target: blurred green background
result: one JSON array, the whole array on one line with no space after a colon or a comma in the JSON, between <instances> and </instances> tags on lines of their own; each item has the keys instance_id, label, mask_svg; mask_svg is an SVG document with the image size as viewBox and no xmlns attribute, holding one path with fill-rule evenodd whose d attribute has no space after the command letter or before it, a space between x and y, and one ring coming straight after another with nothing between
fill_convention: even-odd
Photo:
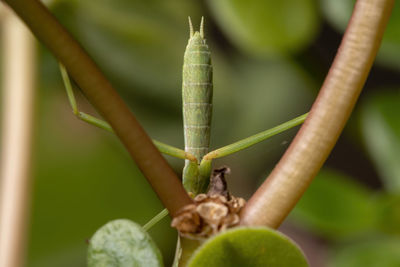
<instances>
[{"instance_id":1,"label":"blurred green background","mask_svg":"<svg viewBox=\"0 0 400 267\"><path fill-rule=\"evenodd\" d=\"M181 71L184 51L189 34L187 16L191 17L197 29L201 16L205 16L205 33L212 55L214 70L214 100L211 147L217 148L274 126L308 111L321 85L335 54L352 10L354 1L342 0L298 0L266 1L212 0L206 1L162 0L57 0L48 4L51 10L82 44L113 83L152 138L183 148L181 97ZM400 7L397 1L377 60L354 112L337 145L315 181L281 229L300 244L313 266L400 266L400 34ZM30 231L28 267L85 267L87 241L98 228L111 219L128 218L141 224L145 223L163 208L159 201L115 136L77 120L71 112L55 59L44 47L39 46L38 70L39 74L34 161L34 179ZM234 195L248 198L276 164L296 132L296 128L237 154L214 161L214 166L228 165L233 172L227 179ZM168 218L149 231L161 249L167 266L172 262L177 233L169 227ZM81 111L97 114L80 94L78 100ZM177 173L181 173L183 161L167 157Z\"/></svg>"}]
</instances>

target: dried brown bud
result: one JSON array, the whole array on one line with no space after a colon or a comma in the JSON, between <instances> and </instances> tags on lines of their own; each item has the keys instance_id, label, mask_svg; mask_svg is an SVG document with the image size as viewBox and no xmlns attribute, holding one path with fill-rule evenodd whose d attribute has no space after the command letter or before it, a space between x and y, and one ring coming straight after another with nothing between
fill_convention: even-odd
<instances>
[{"instance_id":1,"label":"dried brown bud","mask_svg":"<svg viewBox=\"0 0 400 267\"><path fill-rule=\"evenodd\" d=\"M205 203L199 204L196 209L197 213L204 219L206 223L210 224L211 226L216 225L217 225L221 222L223 218L227 216L228 212L228 207L222 204L213 202L207 202Z\"/></svg>"},{"instance_id":2,"label":"dried brown bud","mask_svg":"<svg viewBox=\"0 0 400 267\"><path fill-rule=\"evenodd\" d=\"M186 206L180 211L172 221L171 226L176 228L182 236L193 239L201 239L206 238L221 231L239 224L239 213L241 209L245 204L245 200L241 198L237 198L232 195L229 201L226 196L215 194L211 195L199 194L194 199L195 204L191 204Z\"/></svg>"},{"instance_id":3,"label":"dried brown bud","mask_svg":"<svg viewBox=\"0 0 400 267\"><path fill-rule=\"evenodd\" d=\"M220 167L222 168L214 169L210 178L210 184L209 189L207 194L210 195L220 195L224 196L228 199L230 198L229 193L227 186L227 181L226 183L225 175L230 173L230 168L228 167Z\"/></svg>"},{"instance_id":4,"label":"dried brown bud","mask_svg":"<svg viewBox=\"0 0 400 267\"><path fill-rule=\"evenodd\" d=\"M171 225L171 226L176 228L185 233L188 232L196 232L200 230L200 219L199 215L195 212L193 212L196 207L196 205L192 204L185 206L182 210L178 212L177 216L172 220Z\"/></svg>"}]
</instances>

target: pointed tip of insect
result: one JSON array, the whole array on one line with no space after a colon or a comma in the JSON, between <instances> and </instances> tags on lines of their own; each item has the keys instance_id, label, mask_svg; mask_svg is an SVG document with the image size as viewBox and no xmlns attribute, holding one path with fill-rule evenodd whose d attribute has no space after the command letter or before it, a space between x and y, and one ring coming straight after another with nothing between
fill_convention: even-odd
<instances>
[{"instance_id":1,"label":"pointed tip of insect","mask_svg":"<svg viewBox=\"0 0 400 267\"><path fill-rule=\"evenodd\" d=\"M193 37L194 33L193 27L190 16L188 16L189 25L190 31L190 38Z\"/></svg>"},{"instance_id":2,"label":"pointed tip of insect","mask_svg":"<svg viewBox=\"0 0 400 267\"><path fill-rule=\"evenodd\" d=\"M202 15L201 19L200 28L200 35L203 39L204 37L204 18Z\"/></svg>"}]
</instances>

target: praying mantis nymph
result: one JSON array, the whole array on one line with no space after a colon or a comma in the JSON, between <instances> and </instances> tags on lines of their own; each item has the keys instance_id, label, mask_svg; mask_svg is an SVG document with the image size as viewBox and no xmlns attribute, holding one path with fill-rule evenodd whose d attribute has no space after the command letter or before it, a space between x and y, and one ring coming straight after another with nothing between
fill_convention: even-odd
<instances>
[{"instance_id":1,"label":"praying mantis nymph","mask_svg":"<svg viewBox=\"0 0 400 267\"><path fill-rule=\"evenodd\" d=\"M303 123L307 115L307 113L275 127L213 151L209 152L211 118L212 110L212 97L213 91L212 77L211 54L206 43L204 36L204 20L202 17L199 31L194 32L190 18L189 17L190 36L184 56L182 91L185 146L184 150L153 140L154 144L161 152L178 158L185 159L185 166L183 170L183 184L186 190L195 195L206 192L208 187L210 176L212 159L223 157L244 149L262 141L270 137ZM60 64L61 73L66 89L69 101L74 114L80 119L103 129L113 132L111 126L106 122L85 113L79 111L76 102L69 77L65 68ZM148 230L154 223L167 214L166 210L163 211L143 227Z\"/></svg>"},{"instance_id":2,"label":"praying mantis nymph","mask_svg":"<svg viewBox=\"0 0 400 267\"><path fill-rule=\"evenodd\" d=\"M212 98L213 92L211 56L208 46L204 37L204 20L202 16L200 27L200 31L194 32L190 18L189 17L190 37L184 55L182 82L183 115L185 151L194 155L199 164L203 157L208 153L210 140L210 132L212 112ZM205 174L200 176L198 169L194 162L186 160L183 172L183 183L185 188L189 191L196 193L204 192L207 188L208 183L207 179L203 179L204 176L209 176L211 171L208 167Z\"/></svg>"}]
</instances>

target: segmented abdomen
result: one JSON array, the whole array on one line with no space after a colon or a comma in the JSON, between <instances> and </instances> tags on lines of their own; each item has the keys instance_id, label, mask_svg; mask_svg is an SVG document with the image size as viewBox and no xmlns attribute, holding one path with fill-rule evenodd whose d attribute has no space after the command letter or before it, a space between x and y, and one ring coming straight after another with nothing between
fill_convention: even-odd
<instances>
[{"instance_id":1,"label":"segmented abdomen","mask_svg":"<svg viewBox=\"0 0 400 267\"><path fill-rule=\"evenodd\" d=\"M184 139L185 137L185 151L192 153L200 162L203 156L208 153L210 138L210 132L212 108L212 70L210 52L204 39L196 32L193 37L189 40L184 56L182 93L183 99Z\"/></svg>"}]
</instances>

